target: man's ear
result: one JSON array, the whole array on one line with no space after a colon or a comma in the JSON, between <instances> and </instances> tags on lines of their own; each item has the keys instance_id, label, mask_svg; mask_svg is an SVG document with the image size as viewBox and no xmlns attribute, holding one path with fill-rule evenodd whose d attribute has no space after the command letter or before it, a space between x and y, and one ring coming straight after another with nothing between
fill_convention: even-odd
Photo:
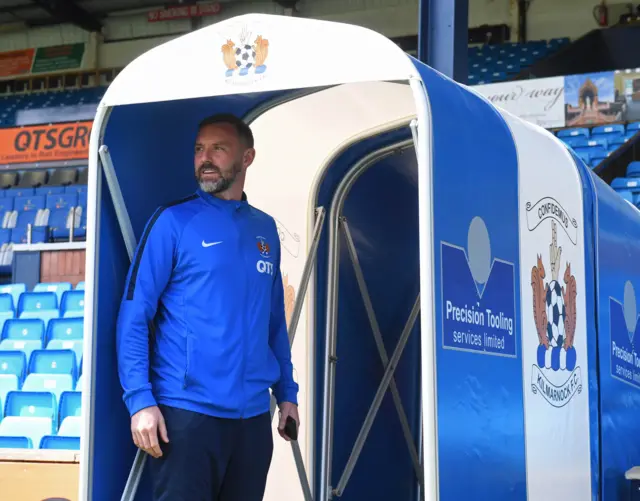
<instances>
[{"instance_id":1,"label":"man's ear","mask_svg":"<svg viewBox=\"0 0 640 501\"><path fill-rule=\"evenodd\" d=\"M253 162L255 158L256 152L254 148L250 148L246 150L245 150L244 154L243 159L244 168L247 169Z\"/></svg>"}]
</instances>

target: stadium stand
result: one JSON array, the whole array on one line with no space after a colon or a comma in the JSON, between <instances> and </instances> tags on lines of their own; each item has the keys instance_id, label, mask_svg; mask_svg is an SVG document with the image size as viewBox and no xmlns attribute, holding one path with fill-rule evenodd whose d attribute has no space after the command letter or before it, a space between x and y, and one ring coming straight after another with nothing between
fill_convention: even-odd
<instances>
[{"instance_id":1,"label":"stadium stand","mask_svg":"<svg viewBox=\"0 0 640 501\"><path fill-rule=\"evenodd\" d=\"M70 283L39 283L29 292L23 283L0 286L0 448L55 449L79 450L82 370L84 283L80 282L74 289Z\"/></svg>"},{"instance_id":2,"label":"stadium stand","mask_svg":"<svg viewBox=\"0 0 640 501\"><path fill-rule=\"evenodd\" d=\"M621 147L636 137L640 132L640 122L633 122L628 124L616 124L595 126L591 128L585 127L567 128L558 130L556 133L557 137L569 147L591 168L596 168L603 161Z\"/></svg>"},{"instance_id":3,"label":"stadium stand","mask_svg":"<svg viewBox=\"0 0 640 501\"><path fill-rule=\"evenodd\" d=\"M98 104L103 97L106 87L100 86L99 87L75 88L52 91L34 91L29 93L6 95L0 98L0 127L12 127L18 125L29 125L42 123L38 118L46 115L64 117L66 113L71 113L81 109L85 116L94 114ZM39 112L33 114L33 109ZM57 121L65 120L59 117Z\"/></svg>"},{"instance_id":4,"label":"stadium stand","mask_svg":"<svg viewBox=\"0 0 640 501\"><path fill-rule=\"evenodd\" d=\"M522 70L531 66L537 61L550 55L570 43L569 38L556 38L548 40L531 41L524 43L513 42L501 44L487 44L479 46L471 46L468 50L468 65L469 69L468 84L473 85L495 83L509 80L519 74Z\"/></svg>"}]
</instances>

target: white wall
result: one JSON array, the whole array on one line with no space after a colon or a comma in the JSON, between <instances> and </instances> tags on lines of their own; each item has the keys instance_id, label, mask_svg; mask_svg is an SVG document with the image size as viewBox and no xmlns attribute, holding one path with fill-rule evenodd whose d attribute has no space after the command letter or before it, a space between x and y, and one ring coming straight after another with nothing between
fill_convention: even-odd
<instances>
[{"instance_id":1,"label":"white wall","mask_svg":"<svg viewBox=\"0 0 640 501\"><path fill-rule=\"evenodd\" d=\"M418 0L300 0L298 6L299 16L358 24L373 29L391 37L417 34ZM101 68L120 67L147 50L189 29L189 21L179 21L148 23L145 12L139 14L113 17L106 20L104 34L105 41L155 36L151 38L123 42L99 43L96 51L97 63ZM596 0L532 0L528 15L528 39L540 39L564 36L575 38L597 27L592 15ZM25 32L11 33L0 33L0 51L84 41L89 41L89 35L75 26L61 26L37 28ZM485 24L507 24L513 27L517 21L515 8L516 0L469 0L469 26L473 27ZM269 0L255 0L251 2L238 0L224 2L221 16L204 18L207 23L249 12L284 14L282 7Z\"/></svg>"}]
</instances>

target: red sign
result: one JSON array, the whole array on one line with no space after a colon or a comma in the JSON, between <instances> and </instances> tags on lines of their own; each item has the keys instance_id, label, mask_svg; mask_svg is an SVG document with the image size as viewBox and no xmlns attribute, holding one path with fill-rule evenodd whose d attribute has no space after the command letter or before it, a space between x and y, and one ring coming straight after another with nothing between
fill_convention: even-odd
<instances>
[{"instance_id":1,"label":"red sign","mask_svg":"<svg viewBox=\"0 0 640 501\"><path fill-rule=\"evenodd\" d=\"M148 12L148 22L157 22L184 19L207 16L218 15L221 11L221 3L211 3L209 4L202 4L186 6L180 6Z\"/></svg>"},{"instance_id":2,"label":"red sign","mask_svg":"<svg viewBox=\"0 0 640 501\"><path fill-rule=\"evenodd\" d=\"M0 53L0 77L13 77L21 75L30 73L35 51L32 47L31 49L19 50Z\"/></svg>"}]
</instances>

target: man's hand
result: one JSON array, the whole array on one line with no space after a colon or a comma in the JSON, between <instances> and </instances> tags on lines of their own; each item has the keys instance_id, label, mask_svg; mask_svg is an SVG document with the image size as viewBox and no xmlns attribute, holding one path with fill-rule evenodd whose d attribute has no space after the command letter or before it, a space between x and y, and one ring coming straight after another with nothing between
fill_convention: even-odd
<instances>
[{"instance_id":1,"label":"man's hand","mask_svg":"<svg viewBox=\"0 0 640 501\"><path fill-rule=\"evenodd\" d=\"M131 421L131 429L133 440L136 446L142 449L155 458L161 457L163 453L159 445L158 434L166 444L169 442L165 421L158 406L153 406L141 410L132 416Z\"/></svg>"},{"instance_id":2,"label":"man's hand","mask_svg":"<svg viewBox=\"0 0 640 501\"><path fill-rule=\"evenodd\" d=\"M299 429L300 422L298 413L298 409L296 405L290 402L283 402L279 405L280 411L280 416L278 428L278 431L281 437L288 441L292 440L286 435L284 430L286 422L288 416L291 416L296 422L296 428Z\"/></svg>"}]
</instances>

